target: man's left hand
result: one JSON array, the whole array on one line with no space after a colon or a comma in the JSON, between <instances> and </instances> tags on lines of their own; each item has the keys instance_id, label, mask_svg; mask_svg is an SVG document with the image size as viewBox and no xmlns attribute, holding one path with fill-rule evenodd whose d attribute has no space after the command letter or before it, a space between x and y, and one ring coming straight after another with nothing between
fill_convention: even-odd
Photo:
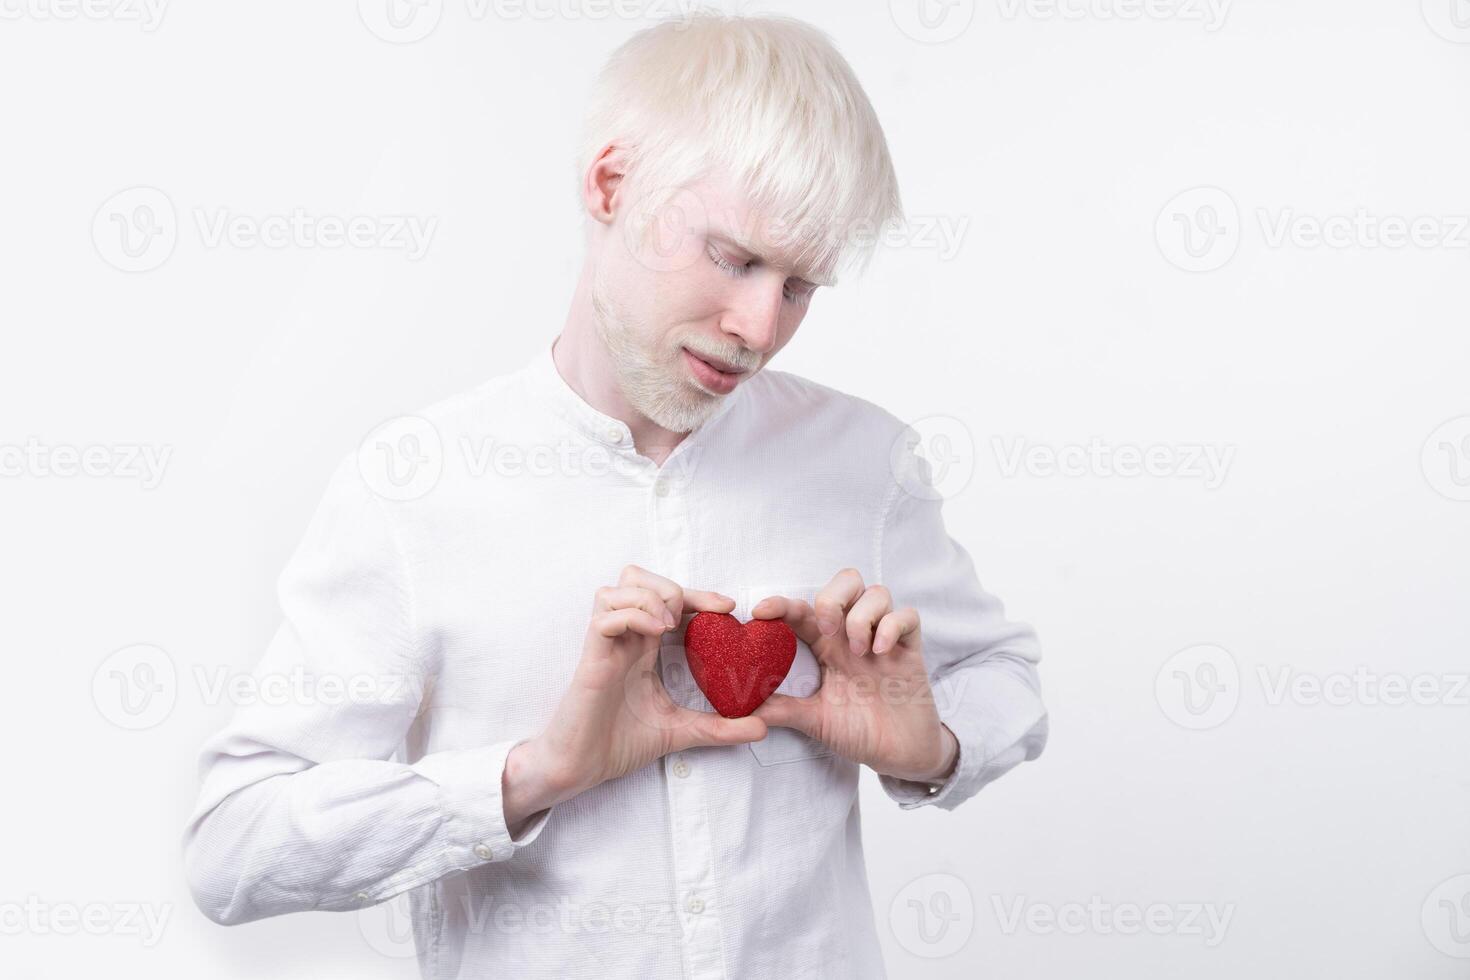
<instances>
[{"instance_id":1,"label":"man's left hand","mask_svg":"<svg viewBox=\"0 0 1470 980\"><path fill-rule=\"evenodd\" d=\"M889 590L881 585L865 586L858 571L849 567L836 574L811 604L784 596L766 597L751 610L755 619L781 619L809 646L821 669L821 686L806 698L775 693L753 713L769 724L792 728L822 742L843 757L869 766L882 775L923 782L942 782L954 770L959 746L952 732L940 721L923 658L919 615L911 606L895 610Z\"/></svg>"}]
</instances>

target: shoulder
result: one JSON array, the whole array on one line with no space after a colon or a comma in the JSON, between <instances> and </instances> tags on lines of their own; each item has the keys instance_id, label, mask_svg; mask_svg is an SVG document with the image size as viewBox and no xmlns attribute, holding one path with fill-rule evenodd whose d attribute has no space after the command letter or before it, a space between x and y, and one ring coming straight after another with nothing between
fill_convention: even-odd
<instances>
[{"instance_id":1,"label":"shoulder","mask_svg":"<svg viewBox=\"0 0 1470 980\"><path fill-rule=\"evenodd\" d=\"M767 368L750 379L749 406L758 428L784 430L798 437L861 452L865 457L875 452L885 456L896 441L901 440L908 426L892 412L865 398L843 391L791 372Z\"/></svg>"}]
</instances>

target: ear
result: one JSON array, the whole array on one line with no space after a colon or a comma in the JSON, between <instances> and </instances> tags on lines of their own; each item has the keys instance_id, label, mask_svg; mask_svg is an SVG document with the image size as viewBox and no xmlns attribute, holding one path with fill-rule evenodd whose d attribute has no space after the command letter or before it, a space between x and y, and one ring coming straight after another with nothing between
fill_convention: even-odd
<instances>
[{"instance_id":1,"label":"ear","mask_svg":"<svg viewBox=\"0 0 1470 980\"><path fill-rule=\"evenodd\" d=\"M598 222L610 224L622 202L618 191L622 186L627 167L627 153L618 143L609 143L600 151L586 171L582 191L584 206L589 216Z\"/></svg>"}]
</instances>

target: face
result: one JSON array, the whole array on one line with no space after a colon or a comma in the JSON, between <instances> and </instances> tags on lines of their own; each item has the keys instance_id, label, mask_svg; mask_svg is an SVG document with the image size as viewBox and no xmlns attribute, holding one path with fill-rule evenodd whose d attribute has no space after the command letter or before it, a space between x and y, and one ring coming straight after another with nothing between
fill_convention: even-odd
<instances>
[{"instance_id":1,"label":"face","mask_svg":"<svg viewBox=\"0 0 1470 980\"><path fill-rule=\"evenodd\" d=\"M638 205L625 206L609 226L606 246L601 250L591 291L595 322L610 354L621 390L634 408L661 427L676 432L689 432L707 419L721 401L763 367L789 341L807 312L816 284L789 266L774 226L750 208L734 185L715 177L686 188L655 215L645 235L639 236L632 218Z\"/></svg>"}]
</instances>

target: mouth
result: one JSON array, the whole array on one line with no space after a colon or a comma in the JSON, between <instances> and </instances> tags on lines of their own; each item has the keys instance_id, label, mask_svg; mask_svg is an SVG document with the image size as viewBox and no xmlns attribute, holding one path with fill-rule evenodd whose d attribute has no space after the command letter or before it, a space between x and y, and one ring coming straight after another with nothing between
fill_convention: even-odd
<instances>
[{"instance_id":1,"label":"mouth","mask_svg":"<svg viewBox=\"0 0 1470 980\"><path fill-rule=\"evenodd\" d=\"M716 359L707 359L692 352L689 348L684 347L683 354L697 382L706 389L718 394L727 394L734 389L748 372Z\"/></svg>"}]
</instances>

